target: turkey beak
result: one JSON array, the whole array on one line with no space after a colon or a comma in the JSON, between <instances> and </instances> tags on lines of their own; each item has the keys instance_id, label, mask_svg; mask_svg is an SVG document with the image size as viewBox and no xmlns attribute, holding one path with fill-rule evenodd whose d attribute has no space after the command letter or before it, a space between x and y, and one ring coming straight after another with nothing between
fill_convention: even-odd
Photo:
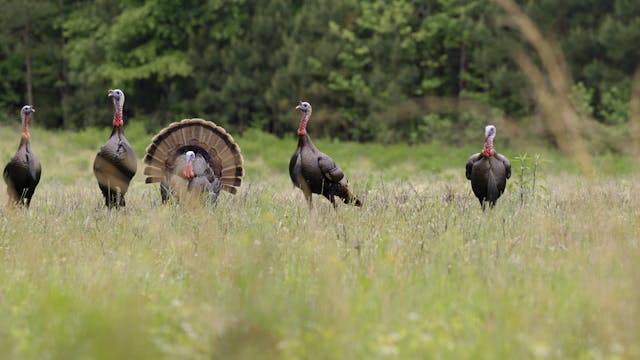
<instances>
[{"instance_id":1,"label":"turkey beak","mask_svg":"<svg viewBox=\"0 0 640 360\"><path fill-rule=\"evenodd\" d=\"M30 109L30 113L35 113L36 112L35 108L31 107Z\"/></svg>"},{"instance_id":2,"label":"turkey beak","mask_svg":"<svg viewBox=\"0 0 640 360\"><path fill-rule=\"evenodd\" d=\"M296 109L302 110L299 104L298 106L297 104Z\"/></svg>"},{"instance_id":3,"label":"turkey beak","mask_svg":"<svg viewBox=\"0 0 640 360\"><path fill-rule=\"evenodd\" d=\"M117 101L119 101L121 97L117 95L114 91L115 90L109 90L108 96L113 98Z\"/></svg>"}]
</instances>

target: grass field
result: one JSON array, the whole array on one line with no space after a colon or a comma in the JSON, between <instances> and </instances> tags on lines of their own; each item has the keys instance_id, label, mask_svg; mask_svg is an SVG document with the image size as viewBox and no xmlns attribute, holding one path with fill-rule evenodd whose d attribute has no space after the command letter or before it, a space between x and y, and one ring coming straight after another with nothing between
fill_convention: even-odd
<instances>
[{"instance_id":1,"label":"grass field","mask_svg":"<svg viewBox=\"0 0 640 360\"><path fill-rule=\"evenodd\" d=\"M493 211L482 212L463 174L466 156L482 147L446 148L436 145L405 147L315 141L318 146L339 161L366 205L361 209L342 205L336 212L325 199L315 198L315 209L309 212L299 190L292 189L286 167L295 146L295 138L279 139L254 131L237 138L246 158L246 180L237 196L223 194L216 209L160 205L158 187L144 184L141 162L129 191L126 211L106 211L90 167L96 150L108 138L109 129L69 133L33 130L32 145L44 165L42 180L29 211L7 209L3 183L0 198L0 347L3 358L49 359L266 358L305 359L460 358L514 359L537 358L640 358L640 182L632 175L630 159L607 156L596 159L598 175L590 182L574 172L575 166L552 152L541 154L547 161L536 172L536 185L530 168L521 177L515 149L498 149L512 158L514 173L505 194ZM0 153L4 164L14 152L19 139L18 129L0 128ZM139 126L126 129L140 159L150 138Z\"/></svg>"}]
</instances>

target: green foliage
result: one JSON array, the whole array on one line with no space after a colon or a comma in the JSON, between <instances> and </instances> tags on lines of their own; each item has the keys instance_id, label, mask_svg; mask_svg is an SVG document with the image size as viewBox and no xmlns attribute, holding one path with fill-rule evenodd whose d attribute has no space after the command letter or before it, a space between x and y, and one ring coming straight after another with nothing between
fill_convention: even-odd
<instances>
[{"instance_id":1,"label":"green foliage","mask_svg":"<svg viewBox=\"0 0 640 360\"><path fill-rule=\"evenodd\" d=\"M525 118L537 112L527 82L511 58L517 49L528 51L511 32L502 28L502 14L490 0L367 1L215 0L164 1L160 0L82 2L74 0L52 2L1 0L0 65L2 72L0 110L11 119L26 100L25 66L27 39L24 31L29 23L28 41L32 60L32 84L38 121L47 126L77 129L104 125L112 110L104 96L109 88L120 87L126 92L125 116L142 120L148 131L182 118L196 116L211 119L239 132L253 127L281 136L292 133L298 123L293 108L298 100L309 100L315 107L316 136L343 140L414 143L436 139L468 141L468 136L454 136L478 123L475 119L487 117L464 108L446 112L420 105L429 97L464 100L470 99L513 118ZM528 1L524 10L564 48L575 83L573 98L580 110L609 125L627 124L631 77L640 54L637 45L640 35L640 7L632 0Z\"/></svg>"},{"instance_id":2,"label":"green foliage","mask_svg":"<svg viewBox=\"0 0 640 360\"><path fill-rule=\"evenodd\" d=\"M581 81L572 87L572 92L570 97L573 104L578 114L586 116L592 116L594 112L593 106L591 105L593 98L594 94L594 90L587 88Z\"/></svg>"},{"instance_id":3,"label":"green foliage","mask_svg":"<svg viewBox=\"0 0 640 360\"><path fill-rule=\"evenodd\" d=\"M629 104L630 96L630 86L626 86L624 91L617 86L613 86L603 91L602 96L601 105L599 113L602 119L609 124L621 124L627 122L629 118L630 102Z\"/></svg>"},{"instance_id":4,"label":"green foliage","mask_svg":"<svg viewBox=\"0 0 640 360\"><path fill-rule=\"evenodd\" d=\"M529 156L528 154L524 153L513 158L512 167L512 174L511 189L516 188L518 189L521 208L542 196L548 196L549 192L547 188L541 184L543 178L541 178L541 164L548 161L543 160L540 154ZM544 193L542 194L538 191L540 190Z\"/></svg>"},{"instance_id":5,"label":"green foliage","mask_svg":"<svg viewBox=\"0 0 640 360\"><path fill-rule=\"evenodd\" d=\"M479 132L478 130L483 128L486 119L479 114L471 112L463 112L458 114L443 114L431 113L423 115L415 122L411 121L411 126L407 128L407 133L401 133L406 142L410 144L415 144L436 142L446 144L462 146L466 144L472 144L477 141Z\"/></svg>"}]
</instances>

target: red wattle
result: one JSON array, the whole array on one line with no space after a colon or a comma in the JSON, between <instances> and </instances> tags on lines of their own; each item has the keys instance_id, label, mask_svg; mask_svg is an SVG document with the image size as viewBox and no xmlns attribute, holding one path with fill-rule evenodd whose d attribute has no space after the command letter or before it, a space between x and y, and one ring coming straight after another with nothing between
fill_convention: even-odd
<instances>
[{"instance_id":1,"label":"red wattle","mask_svg":"<svg viewBox=\"0 0 640 360\"><path fill-rule=\"evenodd\" d=\"M493 148L491 144L486 143L484 147L483 148L482 153L481 151L482 156L487 157L493 156L495 154L495 150Z\"/></svg>"},{"instance_id":2,"label":"red wattle","mask_svg":"<svg viewBox=\"0 0 640 360\"><path fill-rule=\"evenodd\" d=\"M301 136L302 136L307 134L306 129L307 120L303 119L300 121L299 129L298 127L297 134Z\"/></svg>"},{"instance_id":3,"label":"red wattle","mask_svg":"<svg viewBox=\"0 0 640 360\"><path fill-rule=\"evenodd\" d=\"M193 170L192 163L190 162L189 161L186 165L184 170L183 171L184 178L191 179L195 177L195 174Z\"/></svg>"},{"instance_id":4,"label":"red wattle","mask_svg":"<svg viewBox=\"0 0 640 360\"><path fill-rule=\"evenodd\" d=\"M117 114L114 114L113 122L113 126L116 127L122 127L124 124L122 116L122 114L121 114L115 113Z\"/></svg>"}]
</instances>

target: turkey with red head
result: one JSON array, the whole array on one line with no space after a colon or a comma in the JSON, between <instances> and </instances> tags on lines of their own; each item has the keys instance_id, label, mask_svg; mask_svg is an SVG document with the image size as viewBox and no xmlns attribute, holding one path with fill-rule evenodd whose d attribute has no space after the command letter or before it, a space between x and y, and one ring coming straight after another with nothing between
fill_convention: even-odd
<instances>
[{"instance_id":1,"label":"turkey with red head","mask_svg":"<svg viewBox=\"0 0 640 360\"><path fill-rule=\"evenodd\" d=\"M123 107L125 99L124 93L119 89L108 91L108 96L112 98L114 108L113 129L110 137L107 141L100 149L94 161L93 169L101 191L105 199L105 205L110 208L115 207L122 207L126 206L125 197L130 182L137 170L137 161L134 151L125 136L123 126Z\"/></svg>"},{"instance_id":2,"label":"turkey with red head","mask_svg":"<svg viewBox=\"0 0 640 360\"><path fill-rule=\"evenodd\" d=\"M484 211L487 203L492 208L505 189L507 180L511 175L511 166L509 160L504 156L496 152L493 148L493 143L496 133L496 128L493 124L485 127L485 143L482 152L472 155L468 160L466 164L466 178L471 181L472 190L480 202Z\"/></svg>"},{"instance_id":3,"label":"turkey with red head","mask_svg":"<svg viewBox=\"0 0 640 360\"><path fill-rule=\"evenodd\" d=\"M353 195L349 188L347 178L342 170L331 157L319 151L312 142L306 130L306 127L312 113L312 106L307 102L301 102L296 108L301 111L301 117L298 130L298 145L289 163L289 171L291 179L294 185L302 190L310 208L312 205L312 194L320 194L324 196L332 203L334 208L338 206L334 197L338 197L345 203L352 203L356 206L361 207L363 203Z\"/></svg>"},{"instance_id":4,"label":"turkey with red head","mask_svg":"<svg viewBox=\"0 0 640 360\"><path fill-rule=\"evenodd\" d=\"M25 105L21 110L22 129L21 140L18 148L15 154L10 160L4 169L3 175L10 201L16 204L20 204L29 207L31 199L39 182L41 175L41 165L39 160L30 147L30 135L28 126L31 115L36 110L29 105Z\"/></svg>"},{"instance_id":5,"label":"turkey with red head","mask_svg":"<svg viewBox=\"0 0 640 360\"><path fill-rule=\"evenodd\" d=\"M239 147L230 134L223 128L210 121L195 119L187 119L171 124L156 135L146 150L144 161L147 166L143 172L147 177L145 183L151 183L160 182L161 202L166 203L171 196L180 202L193 197L205 197L208 203L214 205L221 190L235 194L240 186L244 172L243 167L243 158Z\"/></svg>"}]
</instances>

